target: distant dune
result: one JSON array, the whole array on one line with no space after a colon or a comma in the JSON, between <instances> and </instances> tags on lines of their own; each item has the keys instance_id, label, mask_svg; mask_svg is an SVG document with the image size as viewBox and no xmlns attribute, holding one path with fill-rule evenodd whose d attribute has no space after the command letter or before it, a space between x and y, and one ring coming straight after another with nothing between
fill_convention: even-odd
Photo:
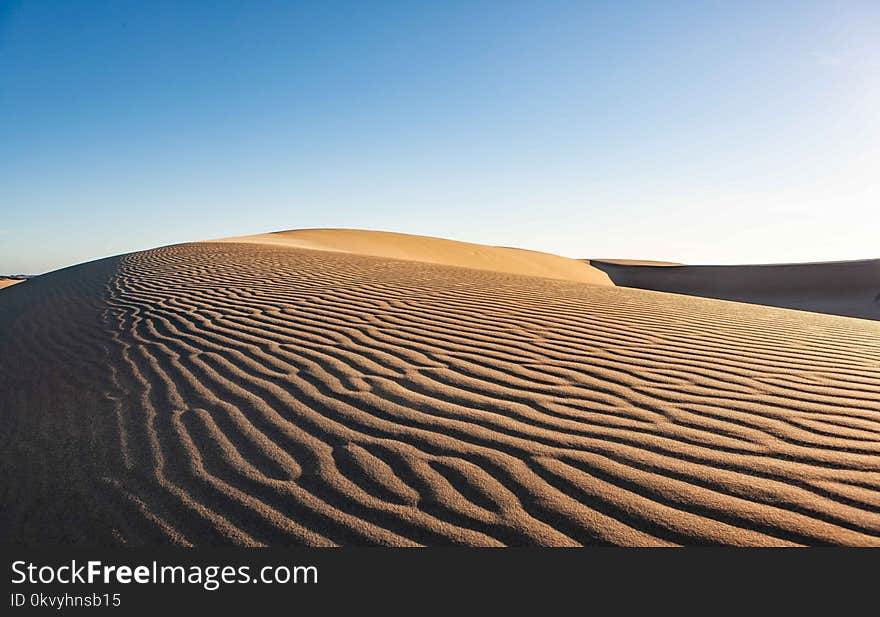
<instances>
[{"instance_id":1,"label":"distant dune","mask_svg":"<svg viewBox=\"0 0 880 617\"><path fill-rule=\"evenodd\" d=\"M590 260L591 265L606 272L615 284L620 286L690 295L869 319L880 320L880 260L874 260L792 264L721 266L677 266L669 264L620 260L595 260Z\"/></svg>"},{"instance_id":2,"label":"distant dune","mask_svg":"<svg viewBox=\"0 0 880 617\"><path fill-rule=\"evenodd\" d=\"M3 288L9 287L18 283L24 282L25 279L14 279L10 278L0 277L0 289L5 289Z\"/></svg>"},{"instance_id":3,"label":"distant dune","mask_svg":"<svg viewBox=\"0 0 880 617\"><path fill-rule=\"evenodd\" d=\"M880 545L880 324L876 322L592 283L572 265L537 254L393 235L322 231L267 235L255 240L182 244L96 261L42 275L0 297L0 543L103 545L533 545ZM520 268L556 273L554 279L516 274ZM460 267L469 258L481 269Z\"/></svg>"},{"instance_id":4,"label":"distant dune","mask_svg":"<svg viewBox=\"0 0 880 617\"><path fill-rule=\"evenodd\" d=\"M627 259L587 259L582 261L592 265L595 262L620 265L645 266L680 266L684 264L672 262L649 260Z\"/></svg>"},{"instance_id":5,"label":"distant dune","mask_svg":"<svg viewBox=\"0 0 880 617\"><path fill-rule=\"evenodd\" d=\"M339 229L304 229L224 239L218 241L225 242L240 242L340 252L453 266L606 285L612 284L607 275L583 261L540 252L513 248L489 246L430 237L377 231Z\"/></svg>"}]
</instances>

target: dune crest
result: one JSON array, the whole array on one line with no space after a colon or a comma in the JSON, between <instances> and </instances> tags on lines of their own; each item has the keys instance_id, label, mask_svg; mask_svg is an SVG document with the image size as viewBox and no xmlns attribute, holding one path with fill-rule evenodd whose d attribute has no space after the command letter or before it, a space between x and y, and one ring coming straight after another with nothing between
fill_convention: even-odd
<instances>
[{"instance_id":1,"label":"dune crest","mask_svg":"<svg viewBox=\"0 0 880 617\"><path fill-rule=\"evenodd\" d=\"M531 250L490 246L431 237L389 232L346 229L303 229L221 239L215 241L256 244L339 252L452 266L556 279L570 280L599 285L613 285L607 274L582 261Z\"/></svg>"},{"instance_id":2,"label":"dune crest","mask_svg":"<svg viewBox=\"0 0 880 617\"><path fill-rule=\"evenodd\" d=\"M627 265L638 266L681 266L685 264L674 262L639 259L600 259L592 258L583 260L584 261L592 265L594 261L603 264Z\"/></svg>"}]
</instances>

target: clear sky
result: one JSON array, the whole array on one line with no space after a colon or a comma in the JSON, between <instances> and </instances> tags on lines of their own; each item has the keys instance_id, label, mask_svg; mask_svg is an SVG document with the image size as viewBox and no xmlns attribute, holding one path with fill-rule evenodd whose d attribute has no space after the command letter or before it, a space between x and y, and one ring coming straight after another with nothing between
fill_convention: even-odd
<instances>
[{"instance_id":1,"label":"clear sky","mask_svg":"<svg viewBox=\"0 0 880 617\"><path fill-rule=\"evenodd\" d=\"M177 242L296 228L341 227L389 230L537 249L573 256L652 258L695 263L802 261L880 257L880 2L822 2L356 2L0 1L0 273L36 273L108 255Z\"/></svg>"}]
</instances>

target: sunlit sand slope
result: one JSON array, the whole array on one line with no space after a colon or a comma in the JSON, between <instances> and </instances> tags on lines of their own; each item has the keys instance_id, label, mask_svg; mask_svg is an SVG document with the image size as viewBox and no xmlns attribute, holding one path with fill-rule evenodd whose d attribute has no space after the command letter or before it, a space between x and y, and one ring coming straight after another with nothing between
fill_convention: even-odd
<instances>
[{"instance_id":1,"label":"sunlit sand slope","mask_svg":"<svg viewBox=\"0 0 880 617\"><path fill-rule=\"evenodd\" d=\"M18 283L24 282L24 279L13 279L2 277L0 277L0 289L5 289L3 288L10 287Z\"/></svg>"},{"instance_id":2,"label":"sunlit sand slope","mask_svg":"<svg viewBox=\"0 0 880 617\"><path fill-rule=\"evenodd\" d=\"M415 235L376 231L344 229L302 229L218 240L224 242L267 244L292 248L303 248L350 253L378 257L407 260L533 276L570 280L602 285L613 285L607 275L587 262L535 251L514 248L490 246Z\"/></svg>"},{"instance_id":3,"label":"sunlit sand slope","mask_svg":"<svg viewBox=\"0 0 880 617\"><path fill-rule=\"evenodd\" d=\"M616 285L722 299L876 320L880 319L880 260L794 264L728 266L685 266L640 264L635 262L590 260L591 265L606 272Z\"/></svg>"},{"instance_id":4,"label":"sunlit sand slope","mask_svg":"<svg viewBox=\"0 0 880 617\"><path fill-rule=\"evenodd\" d=\"M345 254L256 244L196 243L141 252L62 270L5 291L0 302L0 505L0 540L26 542L318 545L466 545L880 544L880 323L675 295Z\"/></svg>"}]
</instances>

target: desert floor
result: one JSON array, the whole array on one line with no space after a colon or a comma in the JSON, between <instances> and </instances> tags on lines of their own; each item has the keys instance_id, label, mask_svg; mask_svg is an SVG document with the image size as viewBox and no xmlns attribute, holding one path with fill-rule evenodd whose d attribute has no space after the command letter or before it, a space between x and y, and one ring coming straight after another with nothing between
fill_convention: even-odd
<instances>
[{"instance_id":1,"label":"desert floor","mask_svg":"<svg viewBox=\"0 0 880 617\"><path fill-rule=\"evenodd\" d=\"M772 545L880 545L880 322L616 286L602 268L545 254L383 234L319 230L171 246L82 264L38 277L0 293L0 541L21 543L315 545Z\"/></svg>"}]
</instances>

